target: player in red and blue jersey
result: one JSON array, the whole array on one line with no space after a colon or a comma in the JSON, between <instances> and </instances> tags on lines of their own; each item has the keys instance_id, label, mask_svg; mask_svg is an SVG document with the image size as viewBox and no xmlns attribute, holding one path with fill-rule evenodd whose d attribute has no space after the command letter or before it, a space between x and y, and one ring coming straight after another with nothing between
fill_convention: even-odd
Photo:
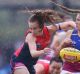
<instances>
[{"instance_id":1,"label":"player in red and blue jersey","mask_svg":"<svg viewBox=\"0 0 80 74\"><path fill-rule=\"evenodd\" d=\"M35 74L35 71L33 65L35 65L37 61L38 57L49 51L49 48L45 48L50 44L50 38L53 32L55 32L60 29L67 29L69 27L73 27L76 25L68 24L66 22L60 25L50 25L48 26L44 25L43 17L39 14L35 14L31 16L28 22L29 24L29 29L27 33L26 38L22 46L16 51L15 52L12 56L11 60L11 64L12 68L14 74L24 74L22 73L27 74L25 73L30 74L28 73L33 74Z\"/></svg>"}]
</instances>

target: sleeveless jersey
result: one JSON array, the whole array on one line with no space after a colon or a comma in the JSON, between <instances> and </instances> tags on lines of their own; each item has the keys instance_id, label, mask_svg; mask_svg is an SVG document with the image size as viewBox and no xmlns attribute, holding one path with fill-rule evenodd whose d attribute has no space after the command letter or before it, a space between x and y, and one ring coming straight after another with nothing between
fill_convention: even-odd
<instances>
[{"instance_id":1,"label":"sleeveless jersey","mask_svg":"<svg viewBox=\"0 0 80 74\"><path fill-rule=\"evenodd\" d=\"M33 64L35 64L38 58L37 56L37 58L33 58L30 53L28 43L24 43L20 48L16 50L16 51L12 57L13 61L16 62L21 62L25 64L25 65L29 63L31 64L32 63ZM45 28L44 26L43 31L43 35L41 36L36 36L36 40L37 50L41 50L45 48L45 46L46 48L50 41L50 34L46 26ZM30 30L29 33L31 32ZM30 63L30 62L31 62L31 63Z\"/></svg>"},{"instance_id":2,"label":"sleeveless jersey","mask_svg":"<svg viewBox=\"0 0 80 74\"><path fill-rule=\"evenodd\" d=\"M43 35L38 36L32 35L35 36L36 40L36 42L37 50L41 50L48 46L48 45L50 42L50 37L51 37L47 27L45 26L44 25L43 31ZM30 28L26 33L27 36L28 33L32 33L31 32Z\"/></svg>"},{"instance_id":3,"label":"sleeveless jersey","mask_svg":"<svg viewBox=\"0 0 80 74\"><path fill-rule=\"evenodd\" d=\"M36 40L37 50L41 50L48 46L50 42L50 37L51 37L49 32L46 26L45 28L44 26L43 31L43 35L39 36L36 36Z\"/></svg>"}]
</instances>

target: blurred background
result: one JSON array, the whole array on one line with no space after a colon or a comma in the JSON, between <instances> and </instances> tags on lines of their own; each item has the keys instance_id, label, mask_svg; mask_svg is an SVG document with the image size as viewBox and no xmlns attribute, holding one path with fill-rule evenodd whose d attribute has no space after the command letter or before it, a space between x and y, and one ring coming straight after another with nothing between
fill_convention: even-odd
<instances>
[{"instance_id":1,"label":"blurred background","mask_svg":"<svg viewBox=\"0 0 80 74\"><path fill-rule=\"evenodd\" d=\"M21 12L21 10L24 10L28 8L29 9L41 9L50 8L55 10L59 10L58 9L50 0L0 0L0 74L11 74L10 65L9 66L11 54L22 44L25 38L25 31L26 31L28 27L27 23L28 25L27 21L30 15L31 14L27 13ZM65 6L69 8L78 9L80 8L80 0L55 0L60 3L61 3ZM64 13L63 10L62 12Z\"/></svg>"}]
</instances>

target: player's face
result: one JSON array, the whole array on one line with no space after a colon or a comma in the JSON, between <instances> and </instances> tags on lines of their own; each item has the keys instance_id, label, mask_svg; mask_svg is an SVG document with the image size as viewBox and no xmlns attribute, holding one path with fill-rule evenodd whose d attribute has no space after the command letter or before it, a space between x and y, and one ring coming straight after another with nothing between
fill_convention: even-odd
<instances>
[{"instance_id":1,"label":"player's face","mask_svg":"<svg viewBox=\"0 0 80 74\"><path fill-rule=\"evenodd\" d=\"M38 35L42 32L42 30L39 26L38 22L36 21L34 22L29 22L29 27L31 30L33 34Z\"/></svg>"},{"instance_id":2,"label":"player's face","mask_svg":"<svg viewBox=\"0 0 80 74\"><path fill-rule=\"evenodd\" d=\"M76 18L76 25L79 31L80 29L80 14L78 14Z\"/></svg>"},{"instance_id":3,"label":"player's face","mask_svg":"<svg viewBox=\"0 0 80 74\"><path fill-rule=\"evenodd\" d=\"M62 63L58 62L54 62L56 61L52 62L52 63L49 68L49 70L50 74L60 74L61 69L62 65Z\"/></svg>"}]
</instances>

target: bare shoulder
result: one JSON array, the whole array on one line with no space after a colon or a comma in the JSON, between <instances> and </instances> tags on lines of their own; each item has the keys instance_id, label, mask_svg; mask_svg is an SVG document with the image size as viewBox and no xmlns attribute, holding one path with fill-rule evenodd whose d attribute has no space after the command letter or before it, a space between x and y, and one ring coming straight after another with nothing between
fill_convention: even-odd
<instances>
[{"instance_id":1,"label":"bare shoulder","mask_svg":"<svg viewBox=\"0 0 80 74\"><path fill-rule=\"evenodd\" d=\"M57 28L57 26L55 25L51 25L47 26L47 27L50 33L55 32L56 32Z\"/></svg>"},{"instance_id":2,"label":"bare shoulder","mask_svg":"<svg viewBox=\"0 0 80 74\"><path fill-rule=\"evenodd\" d=\"M35 40L35 38L32 33L28 33L26 37L25 41L28 42Z\"/></svg>"},{"instance_id":3,"label":"bare shoulder","mask_svg":"<svg viewBox=\"0 0 80 74\"><path fill-rule=\"evenodd\" d=\"M47 26L48 29L52 29L57 26L55 25L51 25Z\"/></svg>"}]
</instances>

